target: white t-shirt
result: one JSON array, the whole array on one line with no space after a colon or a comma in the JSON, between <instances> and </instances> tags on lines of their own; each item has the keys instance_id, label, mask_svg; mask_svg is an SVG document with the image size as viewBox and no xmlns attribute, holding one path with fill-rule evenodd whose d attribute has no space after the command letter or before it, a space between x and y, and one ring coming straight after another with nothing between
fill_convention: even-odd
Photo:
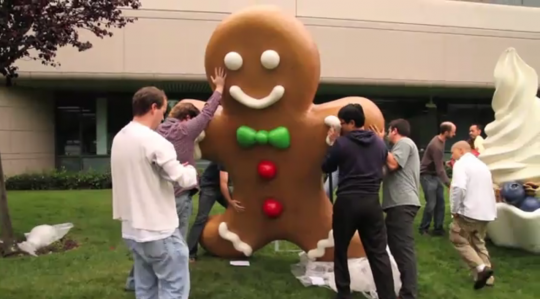
<instances>
[{"instance_id":1,"label":"white t-shirt","mask_svg":"<svg viewBox=\"0 0 540 299\"><path fill-rule=\"evenodd\" d=\"M179 225L172 182L177 182L183 187L195 185L197 181L196 169L191 166L183 167L177 159L176 152L172 144L156 132L139 123L132 121L121 130L114 138L111 151L111 170L113 189L113 218L122 221L122 233L124 238L142 242L153 241L169 237Z\"/></svg>"},{"instance_id":2,"label":"white t-shirt","mask_svg":"<svg viewBox=\"0 0 540 299\"><path fill-rule=\"evenodd\" d=\"M466 217L477 220L484 221L491 221L495 220L497 215L496 202L491 173L486 165L471 153L467 153L454 163L451 188L457 187L465 191L465 197L462 203L463 207L459 213Z\"/></svg>"}]
</instances>

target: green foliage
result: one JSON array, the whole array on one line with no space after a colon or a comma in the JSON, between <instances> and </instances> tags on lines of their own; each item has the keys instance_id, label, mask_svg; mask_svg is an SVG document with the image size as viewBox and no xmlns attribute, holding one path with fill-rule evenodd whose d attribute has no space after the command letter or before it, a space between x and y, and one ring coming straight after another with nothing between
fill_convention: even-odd
<instances>
[{"instance_id":1,"label":"green foliage","mask_svg":"<svg viewBox=\"0 0 540 299\"><path fill-rule=\"evenodd\" d=\"M6 179L6 190L65 190L88 189L108 189L112 187L111 177L110 173L92 172L69 172L65 170L56 170L48 172L24 174L12 176Z\"/></svg>"}]
</instances>

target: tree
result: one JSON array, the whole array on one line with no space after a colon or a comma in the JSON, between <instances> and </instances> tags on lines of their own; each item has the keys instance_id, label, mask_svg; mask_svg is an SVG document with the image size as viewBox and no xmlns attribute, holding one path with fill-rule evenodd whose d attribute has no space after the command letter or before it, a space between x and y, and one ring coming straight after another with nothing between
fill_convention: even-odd
<instances>
[{"instance_id":1,"label":"tree","mask_svg":"<svg viewBox=\"0 0 540 299\"><path fill-rule=\"evenodd\" d=\"M92 43L80 39L79 31L86 30L91 32L96 36L102 38L112 36L111 28L122 28L135 19L122 16L122 8L138 9L141 5L139 0L0 0L0 72L6 79L6 85L11 86L13 78L17 77L18 68L14 65L20 58L29 58L53 67L61 65L55 60L58 48L71 45L80 51L88 50L92 47ZM0 160L0 227L4 250L13 248L13 231L8 208L4 177Z\"/></svg>"},{"instance_id":2,"label":"tree","mask_svg":"<svg viewBox=\"0 0 540 299\"><path fill-rule=\"evenodd\" d=\"M1 225L0 229L1 231L0 238L3 242L1 245L3 253L6 254L13 251L13 247L14 237L9 211L7 203L7 197L4 178L3 168L0 153L0 220Z\"/></svg>"},{"instance_id":3,"label":"tree","mask_svg":"<svg viewBox=\"0 0 540 299\"><path fill-rule=\"evenodd\" d=\"M0 72L6 79L6 85L11 85L12 79L17 77L17 67L13 64L21 58L28 58L39 61L43 64L55 67L60 65L55 59L58 48L70 45L81 51L89 50L92 46L90 42L81 40L79 34L80 30L87 30L101 38L112 36L111 28L122 28L135 19L122 16L122 8L138 9L141 5L139 0L0 0Z\"/></svg>"}]
</instances>

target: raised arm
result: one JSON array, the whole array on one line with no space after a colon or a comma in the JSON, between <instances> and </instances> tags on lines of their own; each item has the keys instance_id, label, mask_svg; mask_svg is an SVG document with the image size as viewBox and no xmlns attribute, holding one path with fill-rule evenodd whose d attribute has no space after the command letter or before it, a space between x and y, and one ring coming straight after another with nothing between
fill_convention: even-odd
<instances>
[{"instance_id":1,"label":"raised arm","mask_svg":"<svg viewBox=\"0 0 540 299\"><path fill-rule=\"evenodd\" d=\"M387 163L388 168L392 171L398 170L399 168L403 168L406 164L408 160L410 154L411 148L410 144L403 142L397 142L393 147L390 154L388 154Z\"/></svg>"},{"instance_id":2,"label":"raised arm","mask_svg":"<svg viewBox=\"0 0 540 299\"><path fill-rule=\"evenodd\" d=\"M193 119L187 121L185 125L186 135L190 138L194 139L200 135L202 131L204 131L208 124L212 119L219 106L221 99L225 82L226 75L223 69L220 68L215 70L215 76L211 77L212 82L215 84L216 88L214 92L210 98L204 106L201 113Z\"/></svg>"},{"instance_id":3,"label":"raised arm","mask_svg":"<svg viewBox=\"0 0 540 299\"><path fill-rule=\"evenodd\" d=\"M323 173L331 173L337 170L339 165L339 139L334 142L332 146L328 148L327 153L321 167Z\"/></svg>"}]
</instances>

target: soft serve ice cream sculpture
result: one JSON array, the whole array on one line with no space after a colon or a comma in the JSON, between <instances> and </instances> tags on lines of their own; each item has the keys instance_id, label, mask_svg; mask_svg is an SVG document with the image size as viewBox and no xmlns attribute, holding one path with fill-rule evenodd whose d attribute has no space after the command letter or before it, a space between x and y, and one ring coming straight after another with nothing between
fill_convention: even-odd
<instances>
[{"instance_id":1,"label":"soft serve ice cream sculpture","mask_svg":"<svg viewBox=\"0 0 540 299\"><path fill-rule=\"evenodd\" d=\"M485 130L487 137L484 143L485 150L479 157L491 169L494 183L498 185L513 181L524 182L540 182L540 100L536 96L538 88L538 77L536 71L528 65L520 58L515 49L509 48L501 55L497 63L494 73L496 89L492 102L492 107L495 113L495 120L486 126ZM525 212L511 205L497 202L498 218L488 226L488 235L496 245L519 248L534 252L540 252L540 209L533 212Z\"/></svg>"},{"instance_id":2,"label":"soft serve ice cream sculpture","mask_svg":"<svg viewBox=\"0 0 540 299\"><path fill-rule=\"evenodd\" d=\"M339 128L339 121L335 116L340 108L349 103L359 103L364 107L367 127L372 124L384 129L384 119L378 107L368 99L355 97L341 99L320 105L313 104L320 77L320 59L317 47L308 31L301 22L276 8L265 6L254 6L233 14L227 18L216 28L207 46L205 57L205 67L208 75L216 67L226 67L227 79L222 100L222 108L211 121L200 144L203 158L223 164L235 185L233 197L243 203L246 211L236 212L231 206L222 214L211 217L203 232L201 242L208 251L218 256L232 258L249 256L255 251L275 240L288 240L299 246L312 259L328 261L333 259L332 206L322 187L322 175L320 167L328 146L325 140L329 126ZM352 237L349 257L363 257L364 253L359 236ZM197 107L203 107L203 102L192 101Z\"/></svg>"}]
</instances>

